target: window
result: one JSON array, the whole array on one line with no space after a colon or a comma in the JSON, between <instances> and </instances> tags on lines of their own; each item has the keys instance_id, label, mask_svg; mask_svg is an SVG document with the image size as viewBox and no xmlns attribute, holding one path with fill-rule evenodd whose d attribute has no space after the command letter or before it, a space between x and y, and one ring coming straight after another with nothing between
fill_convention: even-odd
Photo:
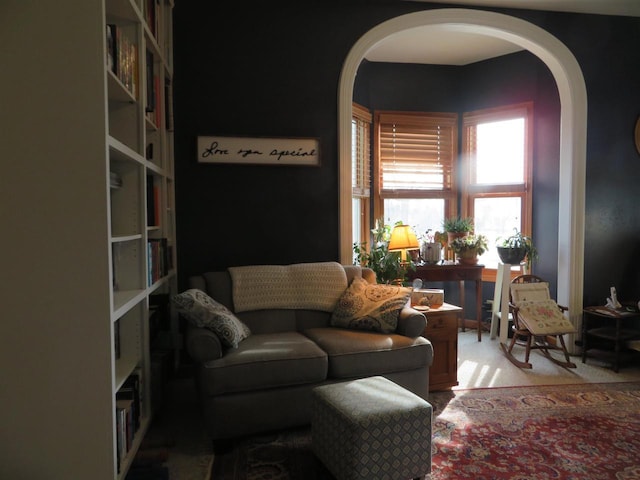
<instances>
[{"instance_id":1,"label":"window","mask_svg":"<svg viewBox=\"0 0 640 480\"><path fill-rule=\"evenodd\" d=\"M420 237L429 229L440 230L445 217L460 215L474 218L475 231L488 237L490 249L479 259L485 266L485 280L494 281L499 259L494 244L498 237L508 237L516 229L531 236L532 200L532 145L533 103L519 104L465 113L462 117L462 157L458 160L458 115L453 113L377 111L374 116L374 133L373 200L374 218L384 218L386 222L393 223L400 220L411 225ZM458 167L461 175L459 187L456 181Z\"/></svg>"},{"instance_id":2,"label":"window","mask_svg":"<svg viewBox=\"0 0 640 480\"><path fill-rule=\"evenodd\" d=\"M481 257L480 262L490 269L496 269L499 261L496 250L493 246L497 237L507 237L517 229L531 236L532 190L532 145L533 103L527 103L467 113L463 114L463 141L464 177L462 192L462 215L474 218L475 230L488 237L490 249Z\"/></svg>"},{"instance_id":3,"label":"window","mask_svg":"<svg viewBox=\"0 0 640 480\"><path fill-rule=\"evenodd\" d=\"M370 136L372 118L371 113L366 108L354 103L352 107L352 216L353 227L352 238L354 243L368 242L370 227L369 217L370 207Z\"/></svg>"},{"instance_id":4,"label":"window","mask_svg":"<svg viewBox=\"0 0 640 480\"><path fill-rule=\"evenodd\" d=\"M429 229L435 230L441 226L445 216L454 215L456 210L456 183L457 129L458 115L450 113L398 112L386 111L377 111L375 117L375 145L374 178L377 182L374 199L374 218L382 218L393 223L400 220L412 226L420 237Z\"/></svg>"}]
</instances>

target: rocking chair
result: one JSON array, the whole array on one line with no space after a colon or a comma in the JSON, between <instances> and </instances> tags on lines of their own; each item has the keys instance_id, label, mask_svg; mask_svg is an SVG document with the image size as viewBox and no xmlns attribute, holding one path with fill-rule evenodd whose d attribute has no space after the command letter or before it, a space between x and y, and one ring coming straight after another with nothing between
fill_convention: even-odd
<instances>
[{"instance_id":1,"label":"rocking chair","mask_svg":"<svg viewBox=\"0 0 640 480\"><path fill-rule=\"evenodd\" d=\"M557 304L550 296L547 282L535 275L521 275L514 278L510 287L510 297L509 308L513 321L513 335L508 347L504 344L500 344L507 358L518 367L531 369L532 365L529 361L531 350L537 349L553 362L566 368L576 368L576 364L571 362L566 347L563 335L576 332L575 328L564 314L569 308ZM516 344L525 347L525 356L524 361L518 360L513 354L513 349ZM563 361L551 355L550 350L558 350L563 353L565 360Z\"/></svg>"}]
</instances>

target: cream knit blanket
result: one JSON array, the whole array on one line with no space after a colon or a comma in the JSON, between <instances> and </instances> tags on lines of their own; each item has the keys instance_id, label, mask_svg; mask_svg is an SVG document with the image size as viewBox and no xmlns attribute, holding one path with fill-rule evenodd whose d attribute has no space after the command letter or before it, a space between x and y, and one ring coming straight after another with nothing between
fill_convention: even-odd
<instances>
[{"instance_id":1,"label":"cream knit blanket","mask_svg":"<svg viewBox=\"0 0 640 480\"><path fill-rule=\"evenodd\" d=\"M228 268L232 281L232 291L234 310L238 312L267 309L305 309L332 312L339 299L348 286L345 270L338 262L319 262L317 263L305 263L282 266L274 265L267 265L232 267Z\"/></svg>"}]
</instances>

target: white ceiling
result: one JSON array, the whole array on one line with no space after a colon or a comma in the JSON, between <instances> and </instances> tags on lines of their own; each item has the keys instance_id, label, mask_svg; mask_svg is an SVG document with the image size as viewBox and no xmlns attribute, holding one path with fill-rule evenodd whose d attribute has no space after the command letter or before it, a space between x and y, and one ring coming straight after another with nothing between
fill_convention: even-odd
<instances>
[{"instance_id":1,"label":"white ceiling","mask_svg":"<svg viewBox=\"0 0 640 480\"><path fill-rule=\"evenodd\" d=\"M475 34L449 31L442 27L431 26L429 27L409 29L390 36L369 50L365 56L367 60L374 62L415 63L451 65L465 65L522 50L519 46L496 38ZM453 0L437 2L443 4L472 6L515 8L610 15L633 16L640 17L640 0ZM409 0L426 2L431 0Z\"/></svg>"}]
</instances>

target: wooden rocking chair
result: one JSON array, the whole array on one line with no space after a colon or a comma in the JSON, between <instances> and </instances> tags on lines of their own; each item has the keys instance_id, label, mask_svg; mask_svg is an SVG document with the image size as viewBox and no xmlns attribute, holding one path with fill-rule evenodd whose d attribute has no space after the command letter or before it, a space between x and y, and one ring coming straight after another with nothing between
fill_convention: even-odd
<instances>
[{"instance_id":1,"label":"wooden rocking chair","mask_svg":"<svg viewBox=\"0 0 640 480\"><path fill-rule=\"evenodd\" d=\"M569 308L557 304L550 297L548 283L538 276L532 275L521 275L514 278L510 287L510 298L509 307L513 322L513 335L508 347L502 343L500 345L508 359L520 368L533 368L529 360L531 350L540 350L548 359L561 366L568 368L576 368L576 364L571 361L562 335L576 332L575 328L564 314ZM513 356L513 349L516 344L525 347L525 356L524 361L519 360ZM558 350L563 353L565 361L560 360L551 355L550 350Z\"/></svg>"}]
</instances>

